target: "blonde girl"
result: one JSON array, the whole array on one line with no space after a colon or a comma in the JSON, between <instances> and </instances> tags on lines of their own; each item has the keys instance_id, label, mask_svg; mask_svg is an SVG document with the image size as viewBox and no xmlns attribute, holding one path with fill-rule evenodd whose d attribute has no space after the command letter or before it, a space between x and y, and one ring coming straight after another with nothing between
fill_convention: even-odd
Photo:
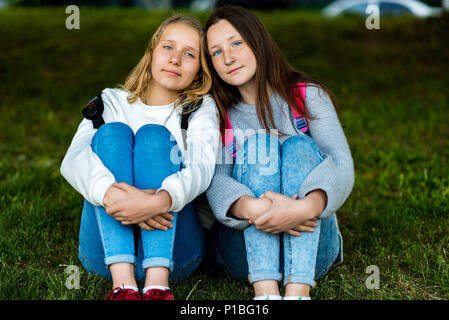
<instances>
[{"instance_id":1,"label":"blonde girl","mask_svg":"<svg viewBox=\"0 0 449 320\"><path fill-rule=\"evenodd\" d=\"M211 77L205 62L203 49L201 45L202 25L194 18L177 15L165 20L155 32L144 55L120 88L104 89L99 97L89 103L87 108L105 106L98 120L98 114L82 120L62 163L61 172L68 182L85 198L79 237L79 258L87 271L112 280L112 289L106 299L129 299L170 300L175 298L169 288L169 281L186 279L199 265L205 254L205 240L202 226L191 203L196 197L207 189L213 176L219 139L217 110L212 98L206 95L211 86ZM189 116L187 133L181 130L181 114ZM136 277L145 281L143 291L139 293Z\"/></svg>"}]
</instances>

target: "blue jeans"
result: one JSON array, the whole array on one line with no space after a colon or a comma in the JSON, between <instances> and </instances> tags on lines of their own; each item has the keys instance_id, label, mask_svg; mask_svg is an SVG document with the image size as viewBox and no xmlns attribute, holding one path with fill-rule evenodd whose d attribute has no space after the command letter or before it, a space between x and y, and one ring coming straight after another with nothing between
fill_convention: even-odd
<instances>
[{"instance_id":1,"label":"blue jeans","mask_svg":"<svg viewBox=\"0 0 449 320\"><path fill-rule=\"evenodd\" d=\"M342 241L335 214L327 218L316 220L318 226L314 228L315 232L301 232L301 236L292 236L286 233L278 234L268 233L258 230L252 225L242 231L232 229L221 224L217 224L215 235L215 241L217 260L229 273L238 279L248 279L250 283L263 280L283 280L284 285L290 283L300 283L315 286L315 280L324 276L333 264L342 262ZM298 193L302 183L308 175L323 159L323 155L312 139L307 136L292 136L285 140L281 145L275 137L267 134L256 134L247 139L242 149L237 152L236 162L234 166L233 177L250 188L257 197L269 190L291 196Z\"/></svg>"},{"instance_id":2,"label":"blue jeans","mask_svg":"<svg viewBox=\"0 0 449 320\"><path fill-rule=\"evenodd\" d=\"M204 231L191 203L178 213L172 213L174 217L173 226L166 231L158 230L149 231L142 229L136 225L124 225L106 213L103 206L94 206L85 199L81 220L79 239L79 257L86 271L111 279L111 275L107 265L115 263L124 262L135 264L137 278L142 281L145 277L145 269L149 267L167 267L170 271L170 281L183 280L196 270L205 256L206 248ZM93 150L115 177L117 182L125 182L140 189L159 188L166 177L181 170L181 155L178 148L179 161L170 158L178 147L170 132L164 126L149 124L141 127L135 135L130 127L123 123L114 122L102 125L94 135L91 145Z\"/></svg>"}]
</instances>

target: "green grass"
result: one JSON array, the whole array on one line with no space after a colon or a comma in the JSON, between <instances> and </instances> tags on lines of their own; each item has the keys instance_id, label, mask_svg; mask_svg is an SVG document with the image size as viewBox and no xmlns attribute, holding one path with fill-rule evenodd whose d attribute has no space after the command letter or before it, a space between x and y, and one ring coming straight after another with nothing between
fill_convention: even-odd
<instances>
[{"instance_id":1,"label":"green grass","mask_svg":"<svg viewBox=\"0 0 449 320\"><path fill-rule=\"evenodd\" d=\"M446 39L449 17L421 20L407 18L381 19L381 30L367 30L362 19L348 17L335 20L323 20L318 12L277 11L270 13L258 13L290 62L301 70L324 82L338 96L339 112L355 160L356 180L352 194L337 214L344 239L344 264L333 268L311 293L313 299L449 299L449 154L448 69L449 45ZM81 7L81 30L65 29L65 8L39 9L11 9L0 11L0 224L0 299L102 299L111 286L107 281L85 273L77 259L77 246L82 198L59 174L60 164L81 119L81 109L100 89L123 83L126 76L142 55L155 28L170 12L147 12L138 10L96 9ZM177 299L248 299L252 298L252 288L247 284L235 281L214 264L202 266L190 279L172 286ZM66 275L61 264L75 264L81 267L81 290L69 290L65 287ZM380 269L380 290L367 290L365 268L374 264ZM207 15L201 14L199 18L204 21Z\"/></svg>"}]
</instances>

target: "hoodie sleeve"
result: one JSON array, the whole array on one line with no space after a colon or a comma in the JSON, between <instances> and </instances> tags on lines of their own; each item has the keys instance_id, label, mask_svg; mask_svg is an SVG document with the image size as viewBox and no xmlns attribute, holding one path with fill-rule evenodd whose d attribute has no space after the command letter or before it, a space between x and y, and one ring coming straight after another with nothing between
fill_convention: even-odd
<instances>
[{"instance_id":1,"label":"hoodie sleeve","mask_svg":"<svg viewBox=\"0 0 449 320\"><path fill-rule=\"evenodd\" d=\"M115 181L113 174L106 168L101 160L93 151L91 147L92 138L98 129L93 128L92 120L83 119L78 127L67 152L62 162L60 170L63 176L75 190L76 190L88 201L96 206L102 206L105 192ZM104 104L104 109L103 116L105 120L113 118L113 107L105 93L106 89L102 92L102 97Z\"/></svg>"}]
</instances>

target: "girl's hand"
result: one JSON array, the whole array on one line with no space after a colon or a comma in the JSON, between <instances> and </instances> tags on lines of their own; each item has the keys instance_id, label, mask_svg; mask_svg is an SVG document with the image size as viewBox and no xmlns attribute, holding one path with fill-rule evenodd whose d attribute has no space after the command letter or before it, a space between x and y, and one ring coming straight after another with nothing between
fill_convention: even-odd
<instances>
[{"instance_id":1,"label":"girl's hand","mask_svg":"<svg viewBox=\"0 0 449 320\"><path fill-rule=\"evenodd\" d=\"M113 184L107 190L104 197L103 201L103 205L105 208L117 202L125 200L127 196L125 192L124 191Z\"/></svg>"},{"instance_id":2,"label":"girl's hand","mask_svg":"<svg viewBox=\"0 0 449 320\"><path fill-rule=\"evenodd\" d=\"M174 216L172 214L168 213L163 213L140 223L137 225L143 229L150 231L156 230L156 229L165 231L173 227L173 223L169 222L174 220ZM157 189L142 189L142 191L148 194L152 195L156 194Z\"/></svg>"},{"instance_id":3,"label":"girl's hand","mask_svg":"<svg viewBox=\"0 0 449 320\"><path fill-rule=\"evenodd\" d=\"M146 230L151 231L156 229L165 231L173 227L173 223L169 222L174 220L174 216L172 214L168 213L163 213L138 224L139 227Z\"/></svg>"},{"instance_id":4,"label":"girl's hand","mask_svg":"<svg viewBox=\"0 0 449 320\"><path fill-rule=\"evenodd\" d=\"M140 190L123 182L121 183L115 183L112 185L122 190L126 195L126 197L106 207L106 212L125 225L132 224L138 224L162 213L167 213L171 206L171 196L164 190L157 194L153 194Z\"/></svg>"},{"instance_id":5,"label":"girl's hand","mask_svg":"<svg viewBox=\"0 0 449 320\"><path fill-rule=\"evenodd\" d=\"M287 231L287 233L293 236L301 236L301 233L299 232L314 232L314 230L313 228L318 226L316 222L315 222L318 218L317 219L316 217L312 219L307 221L302 224L298 225L297 227ZM298 195L295 195L291 197L296 200L297 198L298 200Z\"/></svg>"},{"instance_id":6,"label":"girl's hand","mask_svg":"<svg viewBox=\"0 0 449 320\"><path fill-rule=\"evenodd\" d=\"M311 226L314 226L313 221L317 214L311 206L309 201L305 199L296 200L296 197L290 197L271 191L266 191L260 198L266 198L272 201L272 208L254 220L253 222L257 229L267 232L275 234L282 232L286 232L292 235L298 235L299 231L310 231Z\"/></svg>"}]
</instances>

